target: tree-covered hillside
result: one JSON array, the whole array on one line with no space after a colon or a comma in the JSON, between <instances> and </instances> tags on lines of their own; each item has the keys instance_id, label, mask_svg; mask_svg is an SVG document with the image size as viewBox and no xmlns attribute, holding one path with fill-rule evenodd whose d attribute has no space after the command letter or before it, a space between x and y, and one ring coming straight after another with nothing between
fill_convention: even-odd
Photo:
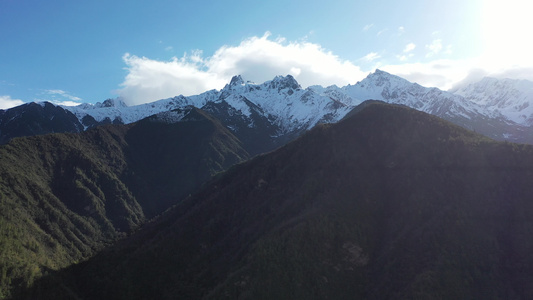
<instances>
[{"instance_id":1,"label":"tree-covered hillside","mask_svg":"<svg viewBox=\"0 0 533 300\"><path fill-rule=\"evenodd\" d=\"M27 295L39 295L44 298L119 299L222 299L527 299L532 297L533 231L533 147L493 141L437 118L405 107L369 101L338 124L319 126L287 146L234 167L193 196L183 201L135 234L86 262L44 278Z\"/></svg>"},{"instance_id":2,"label":"tree-covered hillside","mask_svg":"<svg viewBox=\"0 0 533 300\"><path fill-rule=\"evenodd\" d=\"M28 287L40 276L86 259L104 247L127 235L195 190L213 175L248 157L247 152L240 147L240 142L215 119L195 108L182 112L185 116L181 122L173 123L161 122L155 116L127 126L121 125L102 126L79 134L55 134L14 139L9 144L0 146L0 298L8 297L12 291Z\"/></svg>"}]
</instances>

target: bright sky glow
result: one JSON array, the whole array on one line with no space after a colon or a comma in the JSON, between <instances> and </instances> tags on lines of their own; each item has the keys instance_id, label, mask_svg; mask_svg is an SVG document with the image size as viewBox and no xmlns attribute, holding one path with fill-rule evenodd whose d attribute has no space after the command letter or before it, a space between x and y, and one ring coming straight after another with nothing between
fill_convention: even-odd
<instances>
[{"instance_id":1,"label":"bright sky glow","mask_svg":"<svg viewBox=\"0 0 533 300\"><path fill-rule=\"evenodd\" d=\"M488 65L488 68L497 71L505 72L509 66L518 67L530 67L533 60L533 42L531 34L533 27L533 18L530 16L533 11L533 2L520 0L508 0L504 1L490 0L483 2L483 32L484 52L482 57L483 63Z\"/></svg>"},{"instance_id":2,"label":"bright sky glow","mask_svg":"<svg viewBox=\"0 0 533 300\"><path fill-rule=\"evenodd\" d=\"M25 102L46 100L71 105L82 102L98 102L121 95L130 104L137 104L174 96L198 94L210 89L221 89L235 74L257 83L272 79L277 75L293 75L302 86L355 84L369 73L379 68L425 86L434 86L446 90L456 88L486 76L533 79L533 48L530 36L533 21L528 15L533 7L528 1L510 0L505 1L413 0L400 1L382 0L361 2L348 0L236 1L183 0L133 1L81 1L0 0L0 108L7 108Z\"/></svg>"}]
</instances>

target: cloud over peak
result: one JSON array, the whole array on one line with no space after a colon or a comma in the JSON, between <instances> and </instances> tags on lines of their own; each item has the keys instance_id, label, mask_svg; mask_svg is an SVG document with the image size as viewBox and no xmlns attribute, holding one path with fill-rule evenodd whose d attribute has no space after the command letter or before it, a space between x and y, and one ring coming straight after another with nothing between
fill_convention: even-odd
<instances>
[{"instance_id":1,"label":"cloud over peak","mask_svg":"<svg viewBox=\"0 0 533 300\"><path fill-rule=\"evenodd\" d=\"M82 99L76 96L71 95L65 91L63 90L57 89L54 89L50 90L46 90L45 92L53 97L55 96L59 96L63 98L65 98L71 101L81 101Z\"/></svg>"},{"instance_id":2,"label":"cloud over peak","mask_svg":"<svg viewBox=\"0 0 533 300\"><path fill-rule=\"evenodd\" d=\"M282 37L272 38L269 31L262 36L254 36L243 40L237 45L225 45L220 47L210 55L205 55L202 50L193 50L179 58L175 57L168 60L158 60L127 53L123 55L123 60L126 65L127 75L116 92L129 105L135 105L181 95L187 96L194 95L213 89L221 89L236 75L241 75L244 79L259 83L270 80L276 76L290 74L304 87L315 85L329 86L334 84L340 86L351 84L363 79L371 70L362 71L359 66L334 54L318 44L309 42L305 39L290 41ZM402 45L399 53L391 54L386 51L371 52L355 61L362 65L373 68L377 66L386 71L426 86L436 87L445 90L470 81L479 76L470 76L471 71L480 69L489 74L498 74L515 77L519 74L526 79L533 79L530 72L532 64L525 64L520 67L499 68L498 65L493 65L494 57L484 58L452 59L452 46L443 42L440 38L432 37L431 41L423 46L419 46L412 42ZM369 30L374 24L368 24L363 30ZM425 50L427 55L417 55ZM399 31L405 30L400 26Z\"/></svg>"},{"instance_id":3,"label":"cloud over peak","mask_svg":"<svg viewBox=\"0 0 533 300\"><path fill-rule=\"evenodd\" d=\"M302 86L306 86L318 84L323 85L337 84L342 85L353 83L367 75L351 62L342 59L316 44L304 41L297 41L287 42L284 38L270 39L271 34L267 32L261 37L252 37L244 40L237 46L221 46L212 56L204 57L202 51L198 50L179 58L175 57L168 61L155 60L126 53L123 57L128 73L120 89L116 91L130 105L145 103L182 94L186 96L196 94L212 89L220 89L230 80L232 76L240 74L247 80L258 82L270 80L276 76L290 74L295 77Z\"/></svg>"},{"instance_id":4,"label":"cloud over peak","mask_svg":"<svg viewBox=\"0 0 533 300\"><path fill-rule=\"evenodd\" d=\"M23 101L19 99L13 99L8 95L0 95L0 109L7 109L20 105L24 104L24 101Z\"/></svg>"}]
</instances>

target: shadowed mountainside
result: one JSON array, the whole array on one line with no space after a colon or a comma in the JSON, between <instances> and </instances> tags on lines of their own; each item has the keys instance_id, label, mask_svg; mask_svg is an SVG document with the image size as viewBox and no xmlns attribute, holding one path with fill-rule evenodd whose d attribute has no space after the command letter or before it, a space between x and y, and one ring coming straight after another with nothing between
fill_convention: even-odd
<instances>
[{"instance_id":1,"label":"shadowed mountainside","mask_svg":"<svg viewBox=\"0 0 533 300\"><path fill-rule=\"evenodd\" d=\"M80 132L84 130L83 126L75 115L69 111L65 109L47 102L41 104L35 103L29 103L5 110L0 110L0 144L4 144L13 138L23 136L29 136L60 132Z\"/></svg>"},{"instance_id":2,"label":"shadowed mountainside","mask_svg":"<svg viewBox=\"0 0 533 300\"><path fill-rule=\"evenodd\" d=\"M235 166L193 196L186 199L130 237L103 251L88 261L42 279L20 298L38 295L43 298L120 299L200 299L360 299L527 299L532 297L533 233L533 146L496 142L435 117L405 107L374 102L366 102L338 124L318 126L295 141L269 154L259 156L246 163Z\"/></svg>"},{"instance_id":3,"label":"shadowed mountainside","mask_svg":"<svg viewBox=\"0 0 533 300\"><path fill-rule=\"evenodd\" d=\"M194 108L183 111L184 116L180 123L161 122L154 116L129 125L102 126L79 134L55 134L13 139L9 144L0 146L0 298L9 296L11 290L27 287L39 276L85 259L108 245L125 236L194 191L212 176L234 164L248 158L247 152L241 148L239 141L217 121L200 110Z\"/></svg>"}]
</instances>

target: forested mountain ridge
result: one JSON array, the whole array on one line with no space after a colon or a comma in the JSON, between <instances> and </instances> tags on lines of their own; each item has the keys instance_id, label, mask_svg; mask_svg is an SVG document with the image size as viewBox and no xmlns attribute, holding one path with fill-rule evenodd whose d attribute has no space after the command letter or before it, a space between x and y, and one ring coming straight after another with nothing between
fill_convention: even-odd
<instances>
[{"instance_id":1,"label":"forested mountain ridge","mask_svg":"<svg viewBox=\"0 0 533 300\"><path fill-rule=\"evenodd\" d=\"M193 108L171 112L180 116L179 122L155 116L127 125L115 125L101 126L78 134L62 133L20 138L16 138L6 145L0 146L0 235L0 297L10 296L11 291L31 285L34 280L43 274L83 260L93 255L104 247L129 234L195 190L212 176L234 164L248 158L247 153L236 138L216 120L203 112Z\"/></svg>"},{"instance_id":2,"label":"forested mountain ridge","mask_svg":"<svg viewBox=\"0 0 533 300\"><path fill-rule=\"evenodd\" d=\"M44 298L121 299L172 298L199 299L325 299L412 299L416 298L467 299L529 299L533 294L531 283L533 216L533 146L494 141L435 117L406 107L375 102L366 102L337 124L321 125L280 149L236 166L138 232L88 261L42 279L25 296L40 295Z\"/></svg>"},{"instance_id":3,"label":"forested mountain ridge","mask_svg":"<svg viewBox=\"0 0 533 300\"><path fill-rule=\"evenodd\" d=\"M69 111L61 107L48 102L42 103L35 103L31 102L6 110L0 110L0 144L4 144L13 138L17 137L38 135L59 132L82 132L84 128L75 115Z\"/></svg>"}]
</instances>

